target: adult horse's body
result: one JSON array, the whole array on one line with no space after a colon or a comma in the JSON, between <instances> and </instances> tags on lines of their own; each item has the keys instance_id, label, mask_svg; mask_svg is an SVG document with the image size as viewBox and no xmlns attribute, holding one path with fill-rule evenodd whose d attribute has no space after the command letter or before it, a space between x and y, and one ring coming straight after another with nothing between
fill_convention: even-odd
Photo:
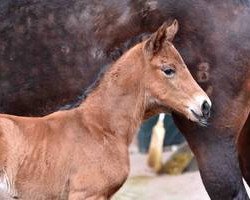
<instances>
[{"instance_id":1,"label":"adult horse's body","mask_svg":"<svg viewBox=\"0 0 250 200\"><path fill-rule=\"evenodd\" d=\"M195 126L190 122L180 123L180 117L175 115L176 122L188 141L197 158L203 181L211 199L247 199L241 176L237 153L240 153L241 169L246 180L250 185L250 159L248 153L248 147L250 142L249 123L250 97L250 69L249 65L250 45L249 27L250 15L247 0L232 0L226 1L214 0L210 1L180 0L166 0L130 1L126 0L86 1L73 0L69 1L56 0L50 1L25 1L3 0L0 4L0 58L1 80L0 84L1 100L0 105L1 112L24 115L24 114L37 115L48 113L69 102L73 101L75 96L80 95L84 89L95 79L95 75L101 66L115 58L139 35L156 30L161 23L170 17L177 18L181 25L181 29L175 41L189 68L200 84L210 95L214 104L211 125L206 129ZM245 124L244 131L240 134L242 128ZM239 147L234 144L238 141Z\"/></svg>"}]
</instances>

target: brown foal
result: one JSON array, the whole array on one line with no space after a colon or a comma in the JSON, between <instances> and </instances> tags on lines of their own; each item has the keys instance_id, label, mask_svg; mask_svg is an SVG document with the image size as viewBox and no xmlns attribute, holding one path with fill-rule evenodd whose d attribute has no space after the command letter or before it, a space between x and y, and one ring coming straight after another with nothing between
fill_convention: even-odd
<instances>
[{"instance_id":1,"label":"brown foal","mask_svg":"<svg viewBox=\"0 0 250 200\"><path fill-rule=\"evenodd\" d=\"M211 102L205 92L200 88L191 75L178 52L171 42L179 28L176 20L169 26L164 24L148 39L132 48L127 52L105 72L100 82L96 87L87 97L78 108L66 111L60 111L41 118L23 117L8 115L0 115L0 162L1 178L0 187L3 195L10 199L39 200L65 199L74 200L82 200L109 199L121 186L127 178L129 171L128 147L142 121L156 113L174 110L182 114L191 120L205 126L210 113Z\"/></svg>"}]
</instances>

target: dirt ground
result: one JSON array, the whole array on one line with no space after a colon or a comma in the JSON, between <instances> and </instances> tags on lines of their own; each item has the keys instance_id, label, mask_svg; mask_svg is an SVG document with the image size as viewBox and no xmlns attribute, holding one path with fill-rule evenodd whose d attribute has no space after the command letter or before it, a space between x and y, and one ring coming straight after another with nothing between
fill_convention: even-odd
<instances>
[{"instance_id":1,"label":"dirt ground","mask_svg":"<svg viewBox=\"0 0 250 200\"><path fill-rule=\"evenodd\" d=\"M198 171L191 172L187 172L182 175L175 176L165 175L158 176L153 173L149 167L148 169L146 162L147 156L144 154L140 154L136 152L132 152L130 157L131 163L131 170L130 175L127 181L124 185L112 199L113 200L208 200L210 199L207 194L201 180L200 175ZM168 159L171 153L167 152L168 153L164 153L164 159Z\"/></svg>"}]
</instances>

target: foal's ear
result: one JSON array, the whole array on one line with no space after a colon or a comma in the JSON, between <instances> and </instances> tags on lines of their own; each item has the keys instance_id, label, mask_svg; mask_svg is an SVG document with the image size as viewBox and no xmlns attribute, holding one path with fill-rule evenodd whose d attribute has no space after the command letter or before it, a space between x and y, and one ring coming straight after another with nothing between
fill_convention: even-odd
<instances>
[{"instance_id":1,"label":"foal's ear","mask_svg":"<svg viewBox=\"0 0 250 200\"><path fill-rule=\"evenodd\" d=\"M166 32L166 39L171 42L172 42L175 36L178 31L179 27L178 21L175 19L169 27L167 27Z\"/></svg>"},{"instance_id":2,"label":"foal's ear","mask_svg":"<svg viewBox=\"0 0 250 200\"><path fill-rule=\"evenodd\" d=\"M172 41L178 30L178 21L175 19L170 26L166 21L156 32L152 34L148 40L145 45L145 48L148 53L153 54L157 53L162 47L166 40L167 41L173 42Z\"/></svg>"}]
</instances>

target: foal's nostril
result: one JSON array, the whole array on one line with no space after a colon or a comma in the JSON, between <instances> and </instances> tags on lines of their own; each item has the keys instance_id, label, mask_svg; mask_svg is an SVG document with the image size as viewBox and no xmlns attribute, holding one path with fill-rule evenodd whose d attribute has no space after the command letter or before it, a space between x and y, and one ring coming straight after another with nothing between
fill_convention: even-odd
<instances>
[{"instance_id":1,"label":"foal's nostril","mask_svg":"<svg viewBox=\"0 0 250 200\"><path fill-rule=\"evenodd\" d=\"M211 108L207 101L204 101L201 107L202 111L204 117L207 118L210 116L210 110Z\"/></svg>"}]
</instances>

